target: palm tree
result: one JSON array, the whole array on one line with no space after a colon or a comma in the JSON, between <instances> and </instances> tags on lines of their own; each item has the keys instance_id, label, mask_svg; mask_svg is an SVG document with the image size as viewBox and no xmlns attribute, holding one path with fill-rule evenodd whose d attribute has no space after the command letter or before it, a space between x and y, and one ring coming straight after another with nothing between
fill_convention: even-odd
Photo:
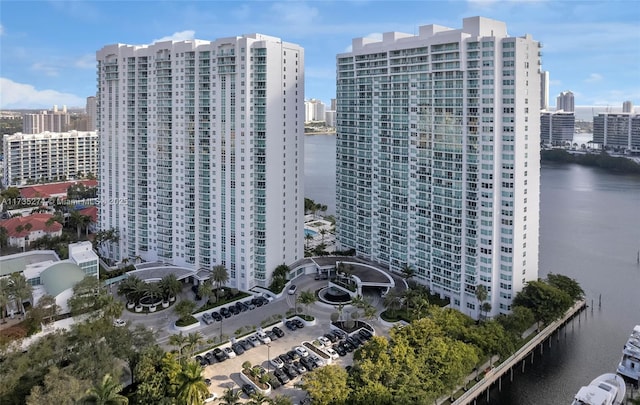
<instances>
[{"instance_id":1,"label":"palm tree","mask_svg":"<svg viewBox=\"0 0 640 405\"><path fill-rule=\"evenodd\" d=\"M306 311L308 314L308 306L316 302L317 300L316 296L314 292L310 290L306 290L301 292L297 299L297 302L305 306Z\"/></svg>"},{"instance_id":2,"label":"palm tree","mask_svg":"<svg viewBox=\"0 0 640 405\"><path fill-rule=\"evenodd\" d=\"M129 302L137 303L141 297L139 294L142 290L143 285L145 284L141 279L134 275L131 275L125 279L121 282L118 288L118 294L126 297Z\"/></svg>"},{"instance_id":3,"label":"palm tree","mask_svg":"<svg viewBox=\"0 0 640 405\"><path fill-rule=\"evenodd\" d=\"M251 405L259 405L270 404L271 402L270 398L269 398L259 391L257 391L257 392L250 396L251 400L246 404Z\"/></svg>"},{"instance_id":4,"label":"palm tree","mask_svg":"<svg viewBox=\"0 0 640 405\"><path fill-rule=\"evenodd\" d=\"M173 334L169 336L169 337L168 343L172 346L173 346L177 347L179 354L182 355L183 353L183 349L185 349L188 341L188 337L181 332L178 334Z\"/></svg>"},{"instance_id":5,"label":"palm tree","mask_svg":"<svg viewBox=\"0 0 640 405\"><path fill-rule=\"evenodd\" d=\"M185 349L187 349L190 356L194 353L196 349L204 343L204 336L199 332L192 332L194 333L189 333L187 336L187 343Z\"/></svg>"},{"instance_id":6,"label":"palm tree","mask_svg":"<svg viewBox=\"0 0 640 405\"><path fill-rule=\"evenodd\" d=\"M309 243L312 239L313 241L313 236L310 234L305 234L305 240L306 244L305 248L309 249Z\"/></svg>"},{"instance_id":7,"label":"palm tree","mask_svg":"<svg viewBox=\"0 0 640 405\"><path fill-rule=\"evenodd\" d=\"M189 317L192 313L196 306L196 303L192 301L188 300L184 300L179 302L174 306L174 310L178 316L182 319Z\"/></svg>"},{"instance_id":8,"label":"palm tree","mask_svg":"<svg viewBox=\"0 0 640 405\"><path fill-rule=\"evenodd\" d=\"M0 279L0 319L1 323L5 323L5 309L8 304L11 300L10 283L8 278L4 277Z\"/></svg>"},{"instance_id":9,"label":"palm tree","mask_svg":"<svg viewBox=\"0 0 640 405\"><path fill-rule=\"evenodd\" d=\"M87 391L87 395L82 403L96 405L124 405L128 404L128 398L120 394L123 387L115 381L110 374L106 374L103 378L100 384L97 385Z\"/></svg>"},{"instance_id":10,"label":"palm tree","mask_svg":"<svg viewBox=\"0 0 640 405\"><path fill-rule=\"evenodd\" d=\"M163 293L165 299L169 299L176 296L182 289L182 284L176 277L173 273L162 278L159 283L158 283Z\"/></svg>"},{"instance_id":11,"label":"palm tree","mask_svg":"<svg viewBox=\"0 0 640 405\"><path fill-rule=\"evenodd\" d=\"M229 273L224 265L217 265L212 268L211 273L211 279L215 284L217 288L216 291L216 298L219 302L219 292L221 287L229 281Z\"/></svg>"},{"instance_id":12,"label":"palm tree","mask_svg":"<svg viewBox=\"0 0 640 405\"><path fill-rule=\"evenodd\" d=\"M178 386L177 397L180 401L181 404L190 405L201 405L209 394L208 389L202 376L202 369L200 365L193 361L191 361L183 365L181 372L177 375Z\"/></svg>"},{"instance_id":13,"label":"palm tree","mask_svg":"<svg viewBox=\"0 0 640 405\"><path fill-rule=\"evenodd\" d=\"M321 241L323 244L325 236L328 232L327 229L323 228L319 230L319 232L321 236Z\"/></svg>"},{"instance_id":14,"label":"palm tree","mask_svg":"<svg viewBox=\"0 0 640 405\"><path fill-rule=\"evenodd\" d=\"M10 289L9 287L10 294L13 298L23 314L25 313L24 300L28 299L32 297L33 289L32 285L29 284L24 276L20 273L13 273L9 278Z\"/></svg>"},{"instance_id":15,"label":"palm tree","mask_svg":"<svg viewBox=\"0 0 640 405\"><path fill-rule=\"evenodd\" d=\"M70 214L70 223L72 226L76 226L77 234L77 238L80 239L81 229L87 225L91 221L90 217L83 215L79 210L73 210Z\"/></svg>"},{"instance_id":16,"label":"palm tree","mask_svg":"<svg viewBox=\"0 0 640 405\"><path fill-rule=\"evenodd\" d=\"M271 404L274 405L293 405L293 404L292 400L288 397L284 395L280 394L278 394L272 399Z\"/></svg>"},{"instance_id":17,"label":"palm tree","mask_svg":"<svg viewBox=\"0 0 640 405\"><path fill-rule=\"evenodd\" d=\"M239 405L241 404L240 399L240 390L236 391L235 392L232 386L228 386L224 391L223 395L221 396L219 400L221 405Z\"/></svg>"},{"instance_id":18,"label":"palm tree","mask_svg":"<svg viewBox=\"0 0 640 405\"><path fill-rule=\"evenodd\" d=\"M416 271L411 264L407 263L406 263L402 266L401 271L401 272L406 281L410 278L415 276L416 272Z\"/></svg>"},{"instance_id":19,"label":"palm tree","mask_svg":"<svg viewBox=\"0 0 640 405\"><path fill-rule=\"evenodd\" d=\"M481 317L483 316L483 306L482 304L486 301L488 297L488 293L487 288L483 285L480 284L476 286L475 294L476 298L477 299Z\"/></svg>"},{"instance_id":20,"label":"palm tree","mask_svg":"<svg viewBox=\"0 0 640 405\"><path fill-rule=\"evenodd\" d=\"M401 299L395 292L389 292L384 299L384 304L387 309L392 317L396 315L397 311L400 309L402 304Z\"/></svg>"}]
</instances>

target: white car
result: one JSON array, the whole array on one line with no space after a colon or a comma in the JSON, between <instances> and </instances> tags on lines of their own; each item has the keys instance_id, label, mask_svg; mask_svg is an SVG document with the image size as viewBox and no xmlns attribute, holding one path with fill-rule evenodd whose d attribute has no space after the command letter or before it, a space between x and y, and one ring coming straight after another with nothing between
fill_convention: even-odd
<instances>
[{"instance_id":1,"label":"white car","mask_svg":"<svg viewBox=\"0 0 640 405\"><path fill-rule=\"evenodd\" d=\"M257 338L264 344L266 344L271 343L271 339L266 335L266 333L262 331L258 331L256 334Z\"/></svg>"},{"instance_id":2,"label":"white car","mask_svg":"<svg viewBox=\"0 0 640 405\"><path fill-rule=\"evenodd\" d=\"M229 347L227 347L223 349L224 353L228 356L229 359L235 358L237 356L235 352Z\"/></svg>"},{"instance_id":3,"label":"white car","mask_svg":"<svg viewBox=\"0 0 640 405\"><path fill-rule=\"evenodd\" d=\"M321 349L325 352L334 360L338 359L339 357L339 355L333 348L329 347L327 348Z\"/></svg>"},{"instance_id":4,"label":"white car","mask_svg":"<svg viewBox=\"0 0 640 405\"><path fill-rule=\"evenodd\" d=\"M295 293L297 290L297 286L294 284L290 285L290 286L288 290L288 294L291 295L295 294Z\"/></svg>"},{"instance_id":5,"label":"white car","mask_svg":"<svg viewBox=\"0 0 640 405\"><path fill-rule=\"evenodd\" d=\"M321 336L316 339L321 342L324 347L330 347L332 346L331 341L327 338L323 336Z\"/></svg>"},{"instance_id":6,"label":"white car","mask_svg":"<svg viewBox=\"0 0 640 405\"><path fill-rule=\"evenodd\" d=\"M113 321L113 325L116 327L121 327L126 326L126 321L122 319L116 319Z\"/></svg>"},{"instance_id":7,"label":"white car","mask_svg":"<svg viewBox=\"0 0 640 405\"><path fill-rule=\"evenodd\" d=\"M284 367L284 363L280 358L276 357L270 359L270 362L274 367L278 368L282 368Z\"/></svg>"},{"instance_id":8,"label":"white car","mask_svg":"<svg viewBox=\"0 0 640 405\"><path fill-rule=\"evenodd\" d=\"M294 351L301 357L308 357L309 355L309 353L306 348L305 348L301 346L298 346L294 348Z\"/></svg>"}]
</instances>

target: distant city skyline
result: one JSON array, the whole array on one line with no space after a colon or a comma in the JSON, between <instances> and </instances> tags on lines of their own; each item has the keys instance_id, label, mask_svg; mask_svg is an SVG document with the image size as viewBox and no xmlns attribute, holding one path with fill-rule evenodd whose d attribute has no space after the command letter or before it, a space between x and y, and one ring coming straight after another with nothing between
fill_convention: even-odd
<instances>
[{"instance_id":1,"label":"distant city skyline","mask_svg":"<svg viewBox=\"0 0 640 405\"><path fill-rule=\"evenodd\" d=\"M306 65L305 92L307 98L316 98L327 104L335 97L335 55L350 50L352 39L364 35L379 40L384 32L396 31L414 34L418 26L431 23L455 28L461 18L478 15L507 22L510 36L530 34L543 43L542 69L549 71L550 103L554 103L556 94L568 90L574 93L577 106L620 106L626 99L640 105L640 84L637 79L640 48L640 9L630 0L611 2L576 1L525 1L503 2L491 0L424 2L402 2L376 1L373 8L368 0L338 2L184 2L166 1L154 3L151 7L149 2L38 2L3 2L0 20L1 62L3 67L0 79L0 109L32 109L49 108L54 104L83 108L88 96L95 95L96 51L108 43L150 44L158 40L210 39L259 32L300 44L305 50ZM115 20L118 24L105 24Z\"/></svg>"}]
</instances>

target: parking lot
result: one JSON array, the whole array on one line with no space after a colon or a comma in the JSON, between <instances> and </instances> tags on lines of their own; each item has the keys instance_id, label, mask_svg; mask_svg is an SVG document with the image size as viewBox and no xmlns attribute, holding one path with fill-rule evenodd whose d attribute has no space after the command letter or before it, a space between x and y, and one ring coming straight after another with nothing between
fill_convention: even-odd
<instances>
[{"instance_id":1,"label":"parking lot","mask_svg":"<svg viewBox=\"0 0 640 405\"><path fill-rule=\"evenodd\" d=\"M242 365L245 361L249 361L252 366L259 365L270 371L274 371L274 366L270 364L268 360L287 352L300 345L304 341L312 341L330 331L329 322L319 323L291 331L281 324L276 325L281 328L285 335L267 345L262 344L247 351L243 354L220 363L215 363L204 368L204 377L211 380L210 391L217 394L219 398L227 387L232 386L238 389L244 384L240 376ZM281 387L273 390L271 395L282 394L290 398L296 403L306 396L305 392L295 387L301 378L299 376ZM343 367L352 363L352 352L332 362ZM271 330L272 326L264 329ZM246 399L246 394L241 396Z\"/></svg>"}]
</instances>

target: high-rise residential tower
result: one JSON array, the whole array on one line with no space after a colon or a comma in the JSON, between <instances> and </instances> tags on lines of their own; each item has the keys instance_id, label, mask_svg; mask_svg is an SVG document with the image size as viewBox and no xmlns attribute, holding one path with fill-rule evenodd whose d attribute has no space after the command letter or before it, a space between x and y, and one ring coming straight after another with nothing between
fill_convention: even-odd
<instances>
[{"instance_id":1,"label":"high-rise residential tower","mask_svg":"<svg viewBox=\"0 0 640 405\"><path fill-rule=\"evenodd\" d=\"M633 113L634 111L633 106L633 102L631 101L624 101L623 103L622 112L625 113Z\"/></svg>"},{"instance_id":2,"label":"high-rise residential tower","mask_svg":"<svg viewBox=\"0 0 640 405\"><path fill-rule=\"evenodd\" d=\"M575 112L575 103L574 94L570 91L565 91L560 93L556 100L556 111Z\"/></svg>"},{"instance_id":3,"label":"high-rise residential tower","mask_svg":"<svg viewBox=\"0 0 640 405\"><path fill-rule=\"evenodd\" d=\"M304 52L301 47L270 36L252 34L206 41L160 42L145 46L109 45L98 51L98 125L100 136L100 229L118 229L120 238L107 252L114 260L139 256L146 261L160 261L196 269L224 265L229 271L230 285L241 289L270 284L273 268L284 263L289 264L303 257L303 213Z\"/></svg>"},{"instance_id":4,"label":"high-rise residential tower","mask_svg":"<svg viewBox=\"0 0 640 405\"><path fill-rule=\"evenodd\" d=\"M572 143L575 130L575 113L571 112L559 111L555 112L541 111L541 143L557 146L565 146L566 143Z\"/></svg>"},{"instance_id":5,"label":"high-rise residential tower","mask_svg":"<svg viewBox=\"0 0 640 405\"><path fill-rule=\"evenodd\" d=\"M540 74L540 81L541 79L540 85L541 97L540 110L548 110L549 106L548 104L549 98L549 71L542 71Z\"/></svg>"},{"instance_id":6,"label":"high-rise residential tower","mask_svg":"<svg viewBox=\"0 0 640 405\"><path fill-rule=\"evenodd\" d=\"M540 98L540 44L528 36L508 36L505 23L480 17L464 18L462 30L433 25L419 27L419 35L392 32L383 34L381 41L365 38L353 39L352 51L337 55L337 237L342 249L354 248L357 254L399 272L406 264L416 270L416 279L442 295L450 298L452 306L475 317L480 315L480 305L474 293L481 284L489 290L490 315L509 312L513 296L529 281L538 277Z\"/></svg>"},{"instance_id":7,"label":"high-rise residential tower","mask_svg":"<svg viewBox=\"0 0 640 405\"><path fill-rule=\"evenodd\" d=\"M70 130L71 116L67 111L66 106L63 106L62 110L59 110L57 105L55 105L52 110L48 110L35 113L24 114L23 119L23 134L36 134L44 132L64 132Z\"/></svg>"},{"instance_id":8,"label":"high-rise residential tower","mask_svg":"<svg viewBox=\"0 0 640 405\"><path fill-rule=\"evenodd\" d=\"M87 117L87 127L89 131L96 131L97 111L97 102L95 96L91 96L87 97L85 110Z\"/></svg>"}]
</instances>

